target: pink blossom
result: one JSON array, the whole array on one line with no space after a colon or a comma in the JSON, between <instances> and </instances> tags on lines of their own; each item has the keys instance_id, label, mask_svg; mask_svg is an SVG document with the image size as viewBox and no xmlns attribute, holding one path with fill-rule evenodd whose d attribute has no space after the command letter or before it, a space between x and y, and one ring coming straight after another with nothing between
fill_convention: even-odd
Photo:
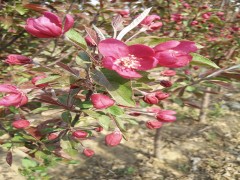
<instances>
[{"instance_id":1,"label":"pink blossom","mask_svg":"<svg viewBox=\"0 0 240 180\"><path fill-rule=\"evenodd\" d=\"M25 56L16 54L11 54L7 56L7 58L4 62L9 64L12 65L20 65L31 64L32 62L33 61L29 58Z\"/></svg>"},{"instance_id":2,"label":"pink blossom","mask_svg":"<svg viewBox=\"0 0 240 180\"><path fill-rule=\"evenodd\" d=\"M195 20L190 23L192 24L190 25L195 26L199 24L198 21Z\"/></svg>"},{"instance_id":3,"label":"pink blossom","mask_svg":"<svg viewBox=\"0 0 240 180\"><path fill-rule=\"evenodd\" d=\"M150 129L157 129L161 127L162 127L163 123L159 121L155 120L150 120L152 121L147 121L146 123L146 127Z\"/></svg>"},{"instance_id":4,"label":"pink blossom","mask_svg":"<svg viewBox=\"0 0 240 180\"><path fill-rule=\"evenodd\" d=\"M161 80L160 82L160 86L161 85L164 87L171 87L172 85L172 83L170 81L166 80Z\"/></svg>"},{"instance_id":5,"label":"pink blossom","mask_svg":"<svg viewBox=\"0 0 240 180\"><path fill-rule=\"evenodd\" d=\"M176 22L180 22L184 19L182 15L177 13L176 14L172 14L171 16L171 20Z\"/></svg>"},{"instance_id":6,"label":"pink blossom","mask_svg":"<svg viewBox=\"0 0 240 180\"><path fill-rule=\"evenodd\" d=\"M102 63L105 68L116 71L119 75L123 77L128 79L139 78L142 76L138 73L135 71L141 70L143 71L148 70L153 68L157 65L157 61L156 60L153 56L154 56L154 50L151 48L147 46L139 44L128 46L124 43L118 40L110 38L102 41L98 44L99 51L103 56Z\"/></svg>"},{"instance_id":7,"label":"pink blossom","mask_svg":"<svg viewBox=\"0 0 240 180\"><path fill-rule=\"evenodd\" d=\"M150 31L154 31L157 30L162 27L163 23L162 25L162 22L160 22L158 20L162 19L159 17L161 16L155 15L150 15L146 17L140 24L140 25L148 27L149 32ZM157 21L159 22L154 22Z\"/></svg>"},{"instance_id":8,"label":"pink blossom","mask_svg":"<svg viewBox=\"0 0 240 180\"><path fill-rule=\"evenodd\" d=\"M45 83L36 85L37 81L38 81L47 77L46 75L39 75L41 76L37 76L33 78L32 79L31 81L34 86L35 84L35 86L40 88L44 88L48 86L48 83Z\"/></svg>"},{"instance_id":9,"label":"pink blossom","mask_svg":"<svg viewBox=\"0 0 240 180\"><path fill-rule=\"evenodd\" d=\"M19 120L14 121L12 124L13 127L17 129L22 129L28 127L30 124L31 123L27 120L23 119L19 119Z\"/></svg>"},{"instance_id":10,"label":"pink blossom","mask_svg":"<svg viewBox=\"0 0 240 180\"><path fill-rule=\"evenodd\" d=\"M171 110L162 110L160 111L156 114L156 116L157 120L161 122L172 122L176 120L175 113L176 115L176 112Z\"/></svg>"},{"instance_id":11,"label":"pink blossom","mask_svg":"<svg viewBox=\"0 0 240 180\"><path fill-rule=\"evenodd\" d=\"M203 13L205 14L202 14L202 18L207 20L210 19L211 14L207 13Z\"/></svg>"},{"instance_id":12,"label":"pink blossom","mask_svg":"<svg viewBox=\"0 0 240 180\"><path fill-rule=\"evenodd\" d=\"M106 145L113 147L113 146L117 146L119 143L120 145L120 143L122 139L122 133L119 131L117 130L105 136L105 141Z\"/></svg>"},{"instance_id":13,"label":"pink blossom","mask_svg":"<svg viewBox=\"0 0 240 180\"><path fill-rule=\"evenodd\" d=\"M90 98L93 105L96 109L104 109L109 107L113 105L114 105L115 101L113 100L109 97L103 94L97 93L92 95L91 96Z\"/></svg>"},{"instance_id":14,"label":"pink blossom","mask_svg":"<svg viewBox=\"0 0 240 180\"><path fill-rule=\"evenodd\" d=\"M171 76L175 76L176 75L176 71L172 70L165 70L161 72L161 75L171 77Z\"/></svg>"},{"instance_id":15,"label":"pink blossom","mask_svg":"<svg viewBox=\"0 0 240 180\"><path fill-rule=\"evenodd\" d=\"M88 157L91 157L95 154L93 150L88 148L86 148L83 150L83 154Z\"/></svg>"},{"instance_id":16,"label":"pink blossom","mask_svg":"<svg viewBox=\"0 0 240 180\"><path fill-rule=\"evenodd\" d=\"M188 41L180 41L172 40L160 44L154 47L155 52L155 56L158 61L158 63L160 66L173 68L177 68L186 66L192 60L192 56L189 53L198 51L197 50L197 48L194 42Z\"/></svg>"},{"instance_id":17,"label":"pink blossom","mask_svg":"<svg viewBox=\"0 0 240 180\"><path fill-rule=\"evenodd\" d=\"M28 100L27 96L16 87L12 85L6 84L1 84L0 87L0 92L7 93L1 100L0 98L0 106L4 106L8 107L9 106L13 106L18 107L23 105L27 103L28 101Z\"/></svg>"},{"instance_id":18,"label":"pink blossom","mask_svg":"<svg viewBox=\"0 0 240 180\"><path fill-rule=\"evenodd\" d=\"M74 22L74 20L72 16L68 14L67 13L65 21L64 23L64 27L63 27L61 19L56 15L50 12L45 11L41 17L37 18L28 18L27 21L25 28L28 33L39 38L54 38L59 37L69 30L73 26Z\"/></svg>"}]
</instances>

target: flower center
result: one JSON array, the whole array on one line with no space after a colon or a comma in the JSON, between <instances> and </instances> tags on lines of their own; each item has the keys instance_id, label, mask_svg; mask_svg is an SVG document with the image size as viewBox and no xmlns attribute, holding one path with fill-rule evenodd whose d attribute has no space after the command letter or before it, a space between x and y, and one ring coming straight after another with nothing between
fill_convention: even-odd
<instances>
[{"instance_id":1,"label":"flower center","mask_svg":"<svg viewBox=\"0 0 240 180\"><path fill-rule=\"evenodd\" d=\"M139 69L137 68L141 66L138 60L140 58L138 58L133 55L129 54L127 57L123 57L118 59L114 62L115 65L131 69Z\"/></svg>"}]
</instances>

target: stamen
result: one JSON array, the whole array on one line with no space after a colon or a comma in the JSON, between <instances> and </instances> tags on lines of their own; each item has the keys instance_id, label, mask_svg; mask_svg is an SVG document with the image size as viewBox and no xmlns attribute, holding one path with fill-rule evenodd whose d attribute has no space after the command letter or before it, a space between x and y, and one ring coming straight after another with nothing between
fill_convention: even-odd
<instances>
[{"instance_id":1,"label":"stamen","mask_svg":"<svg viewBox=\"0 0 240 180\"><path fill-rule=\"evenodd\" d=\"M131 69L139 69L137 68L141 66L138 60L140 59L138 58L133 55L129 54L127 57L123 57L116 60L114 63L115 64L119 66Z\"/></svg>"}]
</instances>

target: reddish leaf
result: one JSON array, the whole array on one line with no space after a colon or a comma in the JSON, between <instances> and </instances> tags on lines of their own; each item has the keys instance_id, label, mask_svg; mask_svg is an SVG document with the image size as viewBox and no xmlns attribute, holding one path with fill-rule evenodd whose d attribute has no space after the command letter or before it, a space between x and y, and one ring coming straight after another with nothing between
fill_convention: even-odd
<instances>
[{"instance_id":1,"label":"reddish leaf","mask_svg":"<svg viewBox=\"0 0 240 180\"><path fill-rule=\"evenodd\" d=\"M39 12L49 11L50 10L46 7L36 4L26 4L23 6L27 9L29 9Z\"/></svg>"},{"instance_id":2,"label":"reddish leaf","mask_svg":"<svg viewBox=\"0 0 240 180\"><path fill-rule=\"evenodd\" d=\"M210 82L221 86L227 89L232 89L230 90L234 89L234 88L231 83L228 83L220 81L208 81Z\"/></svg>"},{"instance_id":3,"label":"reddish leaf","mask_svg":"<svg viewBox=\"0 0 240 180\"><path fill-rule=\"evenodd\" d=\"M12 163L12 152L10 151L8 151L6 157L6 161L11 167Z\"/></svg>"},{"instance_id":4,"label":"reddish leaf","mask_svg":"<svg viewBox=\"0 0 240 180\"><path fill-rule=\"evenodd\" d=\"M32 136L38 140L40 140L42 136L41 134L36 127L28 127L30 128L26 128L25 131Z\"/></svg>"},{"instance_id":5,"label":"reddish leaf","mask_svg":"<svg viewBox=\"0 0 240 180\"><path fill-rule=\"evenodd\" d=\"M119 31L123 29L124 28L123 25L123 19L121 15L117 15L117 16L113 18L112 23L112 27L117 31Z\"/></svg>"},{"instance_id":6,"label":"reddish leaf","mask_svg":"<svg viewBox=\"0 0 240 180\"><path fill-rule=\"evenodd\" d=\"M240 81L240 74L238 73L222 73L221 76L229 78L232 78Z\"/></svg>"},{"instance_id":7,"label":"reddish leaf","mask_svg":"<svg viewBox=\"0 0 240 180\"><path fill-rule=\"evenodd\" d=\"M65 70L76 76L79 76L79 72L76 70L63 63L59 62L56 63L56 64L61 67Z\"/></svg>"},{"instance_id":8,"label":"reddish leaf","mask_svg":"<svg viewBox=\"0 0 240 180\"><path fill-rule=\"evenodd\" d=\"M88 37L89 35L91 39L92 39L96 46L98 45L99 41L98 37L95 31L92 29L85 26L84 26L86 31L88 35Z\"/></svg>"},{"instance_id":9,"label":"reddish leaf","mask_svg":"<svg viewBox=\"0 0 240 180\"><path fill-rule=\"evenodd\" d=\"M201 109L201 105L188 101L184 101L184 103L183 101L184 105L193 107L199 109Z\"/></svg>"}]
</instances>

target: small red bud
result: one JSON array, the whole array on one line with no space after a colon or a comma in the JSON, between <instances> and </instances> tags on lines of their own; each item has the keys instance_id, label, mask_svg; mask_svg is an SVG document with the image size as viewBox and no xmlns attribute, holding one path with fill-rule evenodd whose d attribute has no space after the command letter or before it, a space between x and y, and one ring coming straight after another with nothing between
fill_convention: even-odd
<instances>
[{"instance_id":1,"label":"small red bud","mask_svg":"<svg viewBox=\"0 0 240 180\"><path fill-rule=\"evenodd\" d=\"M174 116L176 113L175 111L169 110L163 110L159 112L156 114L156 116L157 120L161 122L172 122L176 120L176 117Z\"/></svg>"},{"instance_id":2,"label":"small red bud","mask_svg":"<svg viewBox=\"0 0 240 180\"><path fill-rule=\"evenodd\" d=\"M168 93L164 93L164 92L159 91L155 93L155 95L158 100L162 100L168 98L170 95Z\"/></svg>"},{"instance_id":3,"label":"small red bud","mask_svg":"<svg viewBox=\"0 0 240 180\"><path fill-rule=\"evenodd\" d=\"M52 140L57 138L58 136L58 134L56 133L50 133L47 138L49 139L47 140Z\"/></svg>"},{"instance_id":4,"label":"small red bud","mask_svg":"<svg viewBox=\"0 0 240 180\"><path fill-rule=\"evenodd\" d=\"M161 74L161 75L171 77L171 76L175 76L176 74L177 73L173 70L164 70L166 71L162 71Z\"/></svg>"},{"instance_id":5,"label":"small red bud","mask_svg":"<svg viewBox=\"0 0 240 180\"><path fill-rule=\"evenodd\" d=\"M37 81L38 81L47 77L46 75L39 75L41 76L37 76L33 78L32 79L31 81L34 86L35 84L35 86L40 88L44 88L48 86L48 83L45 83L36 85Z\"/></svg>"},{"instance_id":6,"label":"small red bud","mask_svg":"<svg viewBox=\"0 0 240 180\"><path fill-rule=\"evenodd\" d=\"M146 127L150 129L157 129L161 127L162 127L163 123L159 121L155 120L151 120L153 121L147 121L146 123Z\"/></svg>"},{"instance_id":7,"label":"small red bud","mask_svg":"<svg viewBox=\"0 0 240 180\"><path fill-rule=\"evenodd\" d=\"M73 137L78 138L86 138L88 135L88 133L84 131L80 130L76 130L78 131L74 131L72 134Z\"/></svg>"},{"instance_id":8,"label":"small red bud","mask_svg":"<svg viewBox=\"0 0 240 180\"><path fill-rule=\"evenodd\" d=\"M150 94L146 94L143 99L144 101L145 102L149 104L158 104L159 100L158 99L155 95L155 93L148 93Z\"/></svg>"},{"instance_id":9,"label":"small red bud","mask_svg":"<svg viewBox=\"0 0 240 180\"><path fill-rule=\"evenodd\" d=\"M198 70L199 68L199 66L193 66L194 71L195 70Z\"/></svg>"},{"instance_id":10,"label":"small red bud","mask_svg":"<svg viewBox=\"0 0 240 180\"><path fill-rule=\"evenodd\" d=\"M31 123L27 120L22 119L18 120L17 120L12 123L12 126L17 129L23 129L29 126L30 124Z\"/></svg>"},{"instance_id":11,"label":"small red bud","mask_svg":"<svg viewBox=\"0 0 240 180\"><path fill-rule=\"evenodd\" d=\"M100 126L94 129L96 132L100 132L104 129L102 128L104 127Z\"/></svg>"},{"instance_id":12,"label":"small red bud","mask_svg":"<svg viewBox=\"0 0 240 180\"><path fill-rule=\"evenodd\" d=\"M171 87L172 85L172 83L170 81L166 80L161 80L160 82L160 86L161 85L164 87Z\"/></svg>"},{"instance_id":13,"label":"small red bud","mask_svg":"<svg viewBox=\"0 0 240 180\"><path fill-rule=\"evenodd\" d=\"M184 70L184 72L186 75L190 75L191 73L191 71L189 70Z\"/></svg>"},{"instance_id":14,"label":"small red bud","mask_svg":"<svg viewBox=\"0 0 240 180\"><path fill-rule=\"evenodd\" d=\"M113 146L117 146L119 143L120 145L120 143L122 139L122 135L120 131L115 131L105 136L105 141L106 145L113 147Z\"/></svg>"},{"instance_id":15,"label":"small red bud","mask_svg":"<svg viewBox=\"0 0 240 180\"><path fill-rule=\"evenodd\" d=\"M88 148L86 148L83 150L83 154L88 157L91 157L95 154L93 150Z\"/></svg>"}]
</instances>

